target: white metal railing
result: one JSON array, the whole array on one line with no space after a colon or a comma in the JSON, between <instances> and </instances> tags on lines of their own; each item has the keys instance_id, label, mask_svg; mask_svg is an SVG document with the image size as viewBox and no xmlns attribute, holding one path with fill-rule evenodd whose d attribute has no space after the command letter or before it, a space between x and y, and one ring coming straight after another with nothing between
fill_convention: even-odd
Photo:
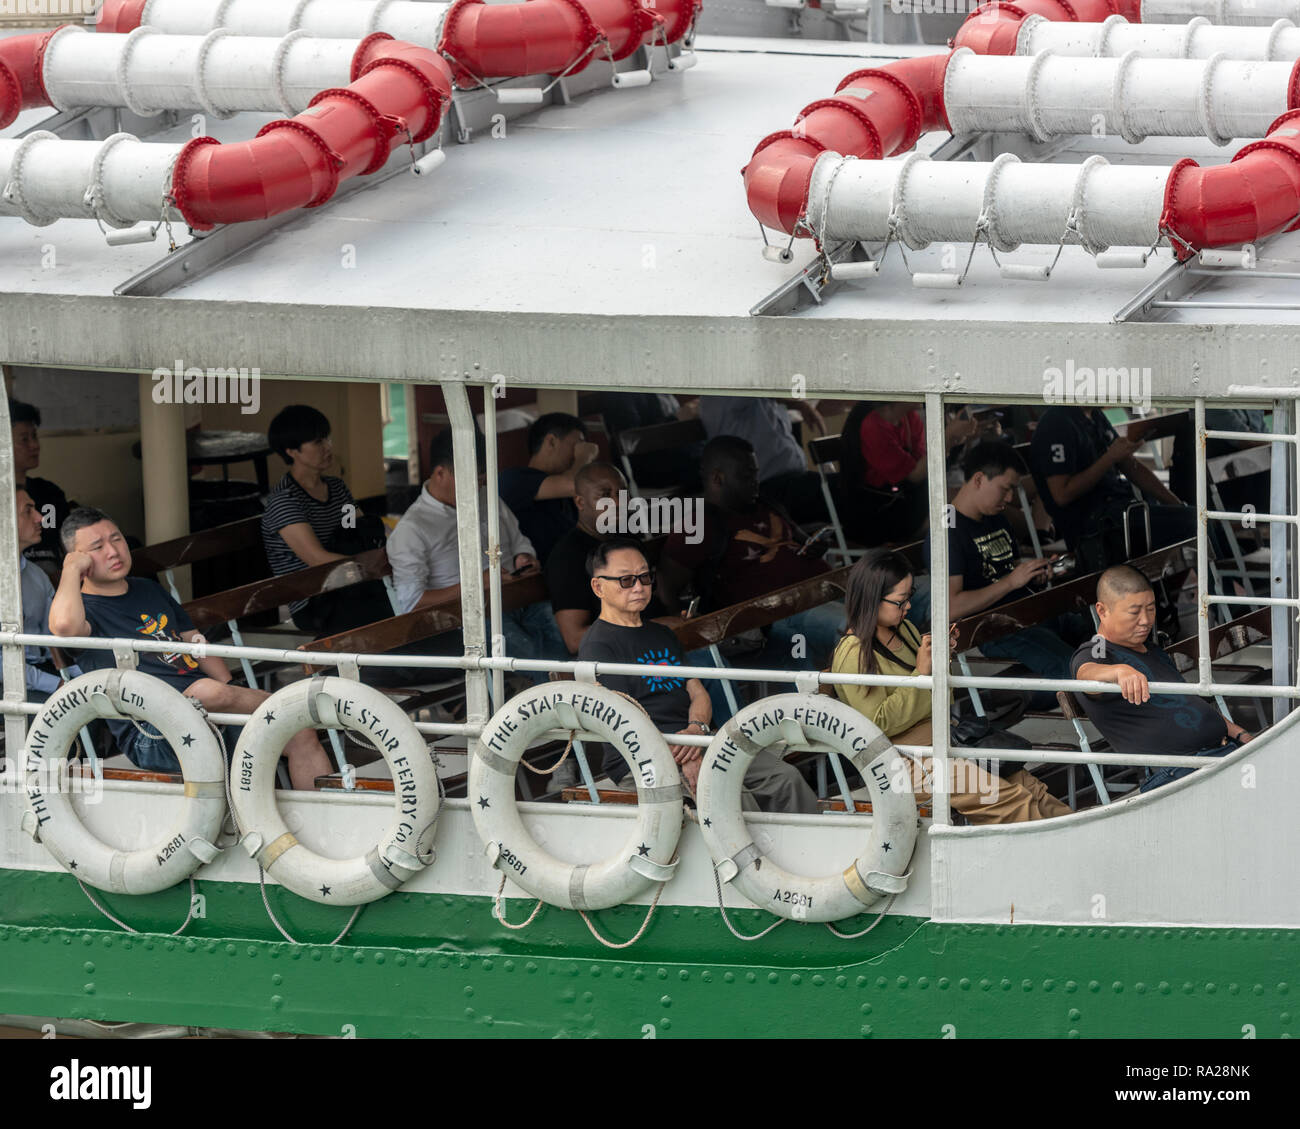
<instances>
[{"instance_id":1,"label":"white metal railing","mask_svg":"<svg viewBox=\"0 0 1300 1129\"><path fill-rule=\"evenodd\" d=\"M484 655L483 591L475 548L462 544L462 574L471 577L462 592L467 653L463 657L313 652L275 648L133 639L72 638L23 633L10 615L0 625L0 652L4 660L4 699L0 706L8 736L22 738L22 719L44 708L25 701L24 646L58 647L65 650L118 650L121 665L126 653L177 652L235 660L338 668L343 677L358 677L363 666L464 670L467 682L467 722L461 723L419 722L416 730L428 735L478 737L487 723L488 674L503 676L504 672L566 672L583 681L603 675L664 675L735 682L793 683L800 691L838 685L929 688L938 700L946 702L952 688L1120 693L1116 684L989 675L955 675L941 662L930 676L841 674L748 668L626 664L517 659L500 654ZM1300 684L1275 684L1279 673L1275 662L1274 683L1264 686L1214 682L1209 646L1209 607L1214 604L1300 609L1300 596L1234 596L1208 593L1208 520L1238 520L1242 515L1206 509L1204 437L1292 443L1296 474L1300 478L1300 434L1241 433L1205 430L1203 398L1195 401L1197 500L1197 605L1200 651L1196 682L1150 683L1150 691L1157 694L1265 698L1288 701L1300 698ZM1141 755L1036 749L1004 750L980 748L968 754L979 759L1029 760L1041 763L1201 768L1210 763L1205 758L1150 754ZM453 386L447 399L457 429L457 506L467 528L478 529L478 488L470 416L463 386ZM952 755L947 709L934 718L934 746L898 746L901 752L934 757L934 819L937 824L950 823L947 762ZM927 464L931 481L946 482L943 394L927 393ZM0 518L13 512L12 465L4 432L0 427L0 488ZM936 638L946 638L949 621L947 584L932 584L931 629ZM500 558L490 522L488 568L493 610L499 612ZM17 569L0 572L0 603L16 608ZM932 539L932 576L947 575L947 537ZM943 491L931 491L931 528L946 530L946 497ZM709 737L665 733L674 744L707 747ZM1255 521L1275 521L1281 529L1296 525L1293 515L1252 515ZM216 724L244 724L245 714L210 714ZM1297 593L1294 558L1287 570L1287 591ZM490 392L487 398L487 431L495 431ZM1273 497L1287 498L1287 482L1275 483ZM566 732L556 730L546 736L563 737Z\"/></svg>"}]
</instances>

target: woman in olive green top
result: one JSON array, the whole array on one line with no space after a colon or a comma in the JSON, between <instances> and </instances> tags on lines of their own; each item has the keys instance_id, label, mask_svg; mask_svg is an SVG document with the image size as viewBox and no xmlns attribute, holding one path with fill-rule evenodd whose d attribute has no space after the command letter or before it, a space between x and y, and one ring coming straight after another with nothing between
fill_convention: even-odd
<instances>
[{"instance_id":1,"label":"woman in olive green top","mask_svg":"<svg viewBox=\"0 0 1300 1129\"><path fill-rule=\"evenodd\" d=\"M931 675L933 668L931 635L921 633L905 618L914 582L908 561L889 550L876 550L863 557L851 571L846 586L847 629L833 654L832 673L887 674L906 676ZM1042 781L1023 770L1004 778L987 773L973 761L952 757L951 806L973 824L1022 822L1067 814L1070 808L1049 794ZM898 745L931 745L932 692L925 688L848 685L835 685L836 696L861 712ZM913 784L919 800L929 800L932 759L911 760Z\"/></svg>"}]
</instances>

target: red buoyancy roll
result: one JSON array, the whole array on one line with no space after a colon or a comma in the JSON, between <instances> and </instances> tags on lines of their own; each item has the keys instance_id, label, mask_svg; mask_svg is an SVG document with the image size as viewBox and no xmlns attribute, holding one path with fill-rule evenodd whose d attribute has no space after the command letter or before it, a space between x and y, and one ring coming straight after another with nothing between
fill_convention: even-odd
<instances>
[{"instance_id":1,"label":"red buoyancy roll","mask_svg":"<svg viewBox=\"0 0 1300 1129\"><path fill-rule=\"evenodd\" d=\"M42 80L42 62L45 49L54 32L48 31L0 40L0 129L11 124L22 109L51 105Z\"/></svg>"},{"instance_id":2,"label":"red buoyancy roll","mask_svg":"<svg viewBox=\"0 0 1300 1129\"><path fill-rule=\"evenodd\" d=\"M1180 260L1188 258L1193 253L1177 239L1194 248L1250 242L1284 230L1294 229L1300 213L1300 110L1291 109L1274 121L1265 139L1244 146L1229 164L1204 168L1189 160L1180 161L1171 171L1167 185L1161 227L1177 237L1171 240Z\"/></svg>"},{"instance_id":3,"label":"red buoyancy roll","mask_svg":"<svg viewBox=\"0 0 1300 1129\"><path fill-rule=\"evenodd\" d=\"M804 210L814 163L821 152L829 151L865 159L880 159L911 148L923 132L949 128L942 102L943 81L950 54L938 54L891 62L881 67L854 72L841 83L837 93L852 90L860 93L820 100L803 109L793 130L774 133L760 142L743 173L751 212L766 226L791 233Z\"/></svg>"},{"instance_id":4,"label":"red buoyancy roll","mask_svg":"<svg viewBox=\"0 0 1300 1129\"><path fill-rule=\"evenodd\" d=\"M621 59L657 37L653 30L662 20L663 34L671 43L687 32L701 0L662 0L644 7L639 0L524 0L520 3L487 5L481 0L455 0L448 12L439 49L453 60L457 85L472 86L480 79L540 74L578 73L595 57L604 57L601 46L574 65L577 59L603 35L615 59Z\"/></svg>"},{"instance_id":5,"label":"red buoyancy roll","mask_svg":"<svg viewBox=\"0 0 1300 1129\"><path fill-rule=\"evenodd\" d=\"M1014 55L1021 25L1028 16L1036 14L1053 21L1102 22L1113 15L1119 15L1131 23L1141 22L1141 0L1015 0L1009 3L996 0L981 6L971 13L951 42L952 47L968 47L980 54Z\"/></svg>"},{"instance_id":6,"label":"red buoyancy roll","mask_svg":"<svg viewBox=\"0 0 1300 1129\"><path fill-rule=\"evenodd\" d=\"M102 33L126 33L140 27L147 0L103 0L98 19L95 25L95 30Z\"/></svg>"},{"instance_id":7,"label":"red buoyancy roll","mask_svg":"<svg viewBox=\"0 0 1300 1129\"><path fill-rule=\"evenodd\" d=\"M416 140L429 136L437 126L443 105L450 99L450 70L432 50L397 41L378 42L372 35L360 46L353 70L361 75L346 88L323 91L303 114L269 123L254 140L223 146L204 136L188 143L177 159L172 180L172 197L190 227L203 231L217 224L260 219L299 207L318 206L330 198L342 181L377 169L386 161L394 144L405 144L407 130Z\"/></svg>"}]
</instances>

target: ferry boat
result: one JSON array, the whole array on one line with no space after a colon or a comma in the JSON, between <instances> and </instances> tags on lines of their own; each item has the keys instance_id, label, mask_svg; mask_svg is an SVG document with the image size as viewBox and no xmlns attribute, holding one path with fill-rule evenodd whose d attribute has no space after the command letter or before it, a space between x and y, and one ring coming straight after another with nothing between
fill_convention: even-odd
<instances>
[{"instance_id":1,"label":"ferry boat","mask_svg":"<svg viewBox=\"0 0 1300 1129\"><path fill-rule=\"evenodd\" d=\"M95 29L8 33L0 42L0 351L15 393L111 387L137 393L147 545L185 541L188 467L182 415L153 374L256 368L268 401L280 380L314 381L337 419L374 407L376 383L436 394L455 434L461 546L463 656L419 660L348 649L299 650L237 620L219 643L117 641L117 673L75 680L42 708L23 702L23 645L69 641L23 634L17 569L0 570L6 771L0 819L0 1012L87 1031L125 1024L349 1036L1289 1037L1295 1030L1300 908L1296 855L1297 511L1300 155L1294 7L1261 0L1024 0L949 21L958 45L880 42L916 32L877 4L741 5L733 23L690 0L533 0L503 5L378 0L106 0ZM739 727L698 739L709 771L768 739L820 759L829 780L849 758L868 784L822 815L740 814L732 796L685 808L661 755L631 804L608 802L589 775L564 801L516 798L515 767L526 748L560 737L663 740L592 683L607 668L511 659L485 626L504 595L494 536L483 587L474 416L482 413L488 482L498 475L498 393L529 390L543 406L578 409L583 393L628 390L926 402L930 482L946 481L942 424L948 404L1042 404L1049 379L1122 370L1140 375L1155 411L1191 406L1203 480L1206 405L1270 410L1271 556L1218 586L1205 532L1216 511L1201 486L1198 537L1169 567L1195 573L1194 693L1261 702L1263 734L1162 789L1112 795L1061 818L1007 826L955 825L946 792L928 810L881 790L868 729L847 736L820 689L853 676L686 667L699 677L767 683ZM210 721L280 729L292 719L363 735L385 758L357 772L338 739L339 772L314 791L273 790L278 745L246 736L226 773L209 734L132 668L134 652L211 654L280 688L257 714ZM116 711L200 738L184 780L64 756L88 718ZM464 720L409 715L358 675L381 664L424 665L431 680L463 684ZM1085 744L1033 750L1035 764L1075 766L1081 782L1133 760ZM938 698L998 687L1069 688L939 665L929 683ZM0 509L8 562L14 562L14 450L0 426ZM566 679L507 696L505 672L553 669ZM932 633L949 632L947 591L932 590ZM933 756L951 756L949 726L936 725ZM934 490L929 526L944 528L946 497ZM731 840L705 825L711 810L727 818ZM1219 664L1211 647L1227 639L1240 651ZM783 35L802 18L818 38ZM1242 681L1243 654L1265 678Z\"/></svg>"}]
</instances>

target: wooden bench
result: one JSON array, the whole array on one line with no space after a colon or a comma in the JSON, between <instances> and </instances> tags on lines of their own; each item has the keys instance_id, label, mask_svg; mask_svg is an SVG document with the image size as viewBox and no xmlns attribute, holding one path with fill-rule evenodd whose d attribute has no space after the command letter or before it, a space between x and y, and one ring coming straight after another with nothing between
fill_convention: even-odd
<instances>
[{"instance_id":1,"label":"wooden bench","mask_svg":"<svg viewBox=\"0 0 1300 1129\"><path fill-rule=\"evenodd\" d=\"M375 549L338 561L333 561L275 577L271 577L222 592L197 598L185 604L184 608L200 632L223 623L230 631L235 646L244 646L238 622L255 614L374 579L389 580L391 569L384 549ZM258 686L254 666L242 657L240 661L247 684L251 687Z\"/></svg>"},{"instance_id":2,"label":"wooden bench","mask_svg":"<svg viewBox=\"0 0 1300 1129\"><path fill-rule=\"evenodd\" d=\"M703 423L697 418L678 420L645 427L627 429L610 437L611 448L620 461L629 484L630 492L634 497L648 492L637 486L631 463L633 456L676 449L707 441L707 435ZM658 494L672 492L663 490L648 491Z\"/></svg>"},{"instance_id":3,"label":"wooden bench","mask_svg":"<svg viewBox=\"0 0 1300 1129\"><path fill-rule=\"evenodd\" d=\"M265 576L268 572L261 536L261 515L256 515L152 545L132 550L132 574L158 576L177 602L181 602L175 581L175 569L187 565L217 561L224 558L237 557L243 562L253 562Z\"/></svg>"}]
</instances>

